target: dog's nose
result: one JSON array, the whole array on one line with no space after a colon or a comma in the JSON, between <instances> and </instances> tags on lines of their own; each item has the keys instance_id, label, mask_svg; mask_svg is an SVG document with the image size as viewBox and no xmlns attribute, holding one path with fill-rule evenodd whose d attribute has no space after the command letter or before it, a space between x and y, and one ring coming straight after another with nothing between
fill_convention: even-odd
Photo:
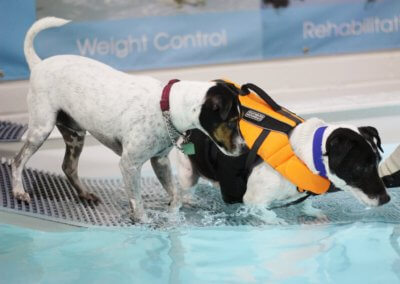
<instances>
[{"instance_id":1,"label":"dog's nose","mask_svg":"<svg viewBox=\"0 0 400 284\"><path fill-rule=\"evenodd\" d=\"M380 195L379 198L379 205L382 205L388 203L390 200L390 196L387 194L382 194L384 195Z\"/></svg>"}]
</instances>

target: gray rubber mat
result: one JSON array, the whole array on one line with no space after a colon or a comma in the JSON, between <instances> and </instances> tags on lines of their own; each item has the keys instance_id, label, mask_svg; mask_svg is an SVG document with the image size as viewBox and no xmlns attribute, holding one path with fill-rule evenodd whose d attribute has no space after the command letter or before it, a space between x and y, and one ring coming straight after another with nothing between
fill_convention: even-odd
<instances>
[{"instance_id":1,"label":"gray rubber mat","mask_svg":"<svg viewBox=\"0 0 400 284\"><path fill-rule=\"evenodd\" d=\"M24 187L31 197L31 202L27 203L16 200L12 195L11 176L11 166L7 163L1 163L0 168L0 210L61 223L84 227L95 226L127 226L132 225L128 213L129 208L126 195L122 188L122 184L120 180L82 179L82 183L92 192L96 194L103 201L98 205L79 199L75 190L63 176L28 168L24 170L23 177ZM143 199L144 197L147 207L157 208L161 205L166 207L168 199L155 178L145 178L141 180L144 191Z\"/></svg>"},{"instance_id":2,"label":"gray rubber mat","mask_svg":"<svg viewBox=\"0 0 400 284\"><path fill-rule=\"evenodd\" d=\"M27 125L19 124L11 122L5 121L0 121L0 142L14 142L19 141L26 130L27 129Z\"/></svg>"}]
</instances>

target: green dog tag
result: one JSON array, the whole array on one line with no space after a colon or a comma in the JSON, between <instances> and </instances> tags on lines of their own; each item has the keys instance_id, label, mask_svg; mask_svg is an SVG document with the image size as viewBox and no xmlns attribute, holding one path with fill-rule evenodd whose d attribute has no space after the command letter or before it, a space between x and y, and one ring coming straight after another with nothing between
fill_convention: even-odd
<instances>
[{"instance_id":1,"label":"green dog tag","mask_svg":"<svg viewBox=\"0 0 400 284\"><path fill-rule=\"evenodd\" d=\"M184 143L186 144L182 144L182 149L184 154L189 155L194 155L195 153L195 147L193 143Z\"/></svg>"}]
</instances>

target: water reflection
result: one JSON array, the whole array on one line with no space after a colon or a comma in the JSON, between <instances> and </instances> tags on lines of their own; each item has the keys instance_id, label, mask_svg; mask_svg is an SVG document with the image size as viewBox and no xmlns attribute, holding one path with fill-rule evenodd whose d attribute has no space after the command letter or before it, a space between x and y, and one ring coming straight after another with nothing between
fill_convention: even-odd
<instances>
[{"instance_id":1,"label":"water reflection","mask_svg":"<svg viewBox=\"0 0 400 284\"><path fill-rule=\"evenodd\" d=\"M396 226L394 226L392 234L390 236L390 243L396 253L397 253L398 257L399 258L395 259L392 265L392 269L394 273L395 273L399 280L400 282L400 226L398 225Z\"/></svg>"}]
</instances>

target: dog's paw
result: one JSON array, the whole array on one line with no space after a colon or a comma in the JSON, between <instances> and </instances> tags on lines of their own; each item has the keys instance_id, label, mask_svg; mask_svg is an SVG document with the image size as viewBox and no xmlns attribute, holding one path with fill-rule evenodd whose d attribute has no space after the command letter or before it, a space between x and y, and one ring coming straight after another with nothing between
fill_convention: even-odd
<instances>
[{"instance_id":1,"label":"dog's paw","mask_svg":"<svg viewBox=\"0 0 400 284\"><path fill-rule=\"evenodd\" d=\"M322 225L330 223L330 222L329 218L325 215L318 216L320 217L306 215L305 217L304 215L298 217L298 222L299 224L310 225Z\"/></svg>"},{"instance_id":2,"label":"dog's paw","mask_svg":"<svg viewBox=\"0 0 400 284\"><path fill-rule=\"evenodd\" d=\"M171 213L174 213L179 212L180 207L181 209L182 204L181 200L178 198L171 200L169 203L168 211Z\"/></svg>"},{"instance_id":3,"label":"dog's paw","mask_svg":"<svg viewBox=\"0 0 400 284\"><path fill-rule=\"evenodd\" d=\"M139 217L135 213L131 212L130 217L131 221L132 219L133 224L149 224L151 223L151 219L146 215L148 214L144 214Z\"/></svg>"},{"instance_id":4,"label":"dog's paw","mask_svg":"<svg viewBox=\"0 0 400 284\"><path fill-rule=\"evenodd\" d=\"M135 223L147 224L150 223L150 219L145 212L143 207L138 205L136 201L133 199L132 199L128 202L130 203L131 211L130 216L131 220Z\"/></svg>"},{"instance_id":5,"label":"dog's paw","mask_svg":"<svg viewBox=\"0 0 400 284\"><path fill-rule=\"evenodd\" d=\"M196 201L196 200L193 193L191 192L187 192L183 194L182 193L181 199L183 204L187 204L191 205L197 202Z\"/></svg>"},{"instance_id":6,"label":"dog's paw","mask_svg":"<svg viewBox=\"0 0 400 284\"><path fill-rule=\"evenodd\" d=\"M30 203L31 199L28 193L23 190L13 189L13 196L17 199L21 201L23 201L29 203Z\"/></svg>"},{"instance_id":7,"label":"dog's paw","mask_svg":"<svg viewBox=\"0 0 400 284\"><path fill-rule=\"evenodd\" d=\"M303 221L309 222L307 223L312 222L312 224L320 224L329 223L329 218L325 215L323 210L316 208L312 206L312 202L306 200L304 203L302 212L308 217L302 216Z\"/></svg>"},{"instance_id":8,"label":"dog's paw","mask_svg":"<svg viewBox=\"0 0 400 284\"><path fill-rule=\"evenodd\" d=\"M83 199L87 201L92 202L96 204L101 203L101 202L100 198L95 195L95 194L85 191L79 194L79 198Z\"/></svg>"},{"instance_id":9,"label":"dog's paw","mask_svg":"<svg viewBox=\"0 0 400 284\"><path fill-rule=\"evenodd\" d=\"M263 208L254 208L253 207L252 212L255 216L257 216L264 222L269 225L287 225L288 223L283 219L277 216L277 215L274 211Z\"/></svg>"},{"instance_id":10,"label":"dog's paw","mask_svg":"<svg viewBox=\"0 0 400 284\"><path fill-rule=\"evenodd\" d=\"M324 214L321 215L317 217L316 216L316 221L320 224L326 224L331 222L329 218Z\"/></svg>"},{"instance_id":11,"label":"dog's paw","mask_svg":"<svg viewBox=\"0 0 400 284\"><path fill-rule=\"evenodd\" d=\"M267 221L269 223L267 224L276 225L285 225L289 224L283 219L278 217L274 217L276 218L273 218Z\"/></svg>"},{"instance_id":12,"label":"dog's paw","mask_svg":"<svg viewBox=\"0 0 400 284\"><path fill-rule=\"evenodd\" d=\"M146 213L145 213L140 216L133 212L130 213L130 218L134 224L149 224L151 223L151 219L148 217Z\"/></svg>"},{"instance_id":13,"label":"dog's paw","mask_svg":"<svg viewBox=\"0 0 400 284\"><path fill-rule=\"evenodd\" d=\"M322 210L316 209L314 210L316 210L313 214L309 214L307 215L311 218L308 218L313 220L313 224L326 224L330 222L329 218L324 214Z\"/></svg>"}]
</instances>

